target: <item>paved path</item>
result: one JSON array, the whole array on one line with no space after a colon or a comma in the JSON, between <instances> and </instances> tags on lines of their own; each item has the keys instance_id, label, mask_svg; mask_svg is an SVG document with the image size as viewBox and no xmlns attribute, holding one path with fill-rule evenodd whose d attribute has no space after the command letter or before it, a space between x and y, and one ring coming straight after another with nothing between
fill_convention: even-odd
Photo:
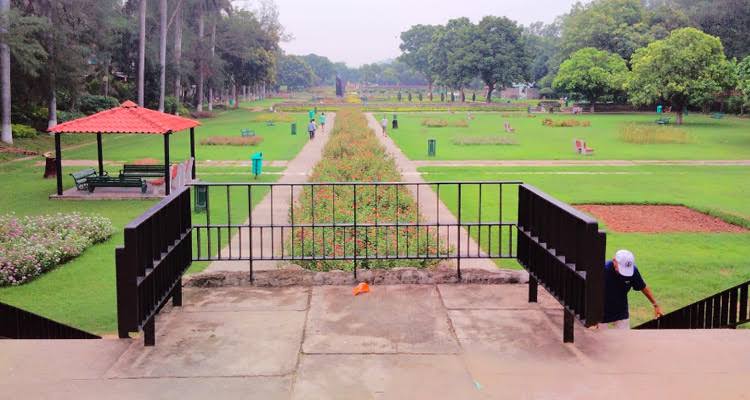
<instances>
[{"instance_id":1,"label":"paved path","mask_svg":"<svg viewBox=\"0 0 750 400\"><path fill-rule=\"evenodd\" d=\"M306 182L313 168L322 157L322 151L329 138L335 122L335 113L328 113L326 129L316 135L315 139L308 142L293 160L289 161L282 177L275 182L278 184L290 184ZM252 214L253 224L289 223L289 209L301 192L301 187L294 188L290 186L277 186L265 196L263 200L253 208ZM287 235L289 231L282 232L277 229L273 231L266 229L253 229L253 255L269 257L273 254L280 254L282 247L282 235ZM220 251L223 258L238 257L241 248L245 256L250 249L249 229L242 228L240 233L235 233L230 244ZM249 271L249 261L217 261L211 263L206 272L227 271ZM264 270L277 268L277 262L263 261L254 261L253 270ZM243 224L248 225L250 220L246 220Z\"/></svg>"},{"instance_id":2,"label":"paved path","mask_svg":"<svg viewBox=\"0 0 750 400\"><path fill-rule=\"evenodd\" d=\"M644 166L648 165L665 166L750 166L750 160L413 160L412 163L417 167L557 167L580 166Z\"/></svg>"},{"instance_id":3,"label":"paved path","mask_svg":"<svg viewBox=\"0 0 750 400\"><path fill-rule=\"evenodd\" d=\"M750 338L750 330L590 331L576 325L576 344L562 344L562 308L541 290L538 304L526 303L527 285L406 285L398 286L373 286L370 293L354 297L349 286L269 288L239 287L211 288L185 288L183 309L165 308L158 318L156 347L143 348L142 339L128 340L111 339L86 341L0 340L0 399L272 399L728 399L747 398L747 378L750 374L750 359L746 356Z\"/></svg>"},{"instance_id":4,"label":"paved path","mask_svg":"<svg viewBox=\"0 0 750 400\"><path fill-rule=\"evenodd\" d=\"M415 200L418 199L420 212L424 218L426 223L432 223L437 222L439 217L440 223L453 224L457 223L457 219L429 186L407 186ZM403 182L416 183L425 183L414 162L408 159L390 137L382 135L382 130L378 122L371 113L366 113L368 124L385 148L388 154L392 156L401 173ZM487 255L479 247L476 241L462 228L457 233L455 229L440 230L441 242L446 243L456 243L458 235L461 235L462 244L459 250L462 255ZM467 259L461 261L462 267L476 268L488 270L498 270L496 265L491 259Z\"/></svg>"}]
</instances>

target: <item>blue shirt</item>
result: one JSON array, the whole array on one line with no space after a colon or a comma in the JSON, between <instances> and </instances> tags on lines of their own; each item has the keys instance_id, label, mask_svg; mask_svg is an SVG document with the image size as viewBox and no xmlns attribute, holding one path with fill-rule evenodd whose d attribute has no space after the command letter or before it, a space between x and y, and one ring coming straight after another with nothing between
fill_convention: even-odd
<instances>
[{"instance_id":1,"label":"blue shirt","mask_svg":"<svg viewBox=\"0 0 750 400\"><path fill-rule=\"evenodd\" d=\"M602 322L607 323L629 318L629 308L627 295L631 288L637 291L643 290L646 286L636 266L632 277L625 277L620 274L614 269L613 262L610 260L605 263L604 270L604 297L605 301L604 308L604 314Z\"/></svg>"},{"instance_id":2,"label":"blue shirt","mask_svg":"<svg viewBox=\"0 0 750 400\"><path fill-rule=\"evenodd\" d=\"M315 131L316 130L316 126L314 122L310 122L308 126L308 131L311 132Z\"/></svg>"}]
</instances>

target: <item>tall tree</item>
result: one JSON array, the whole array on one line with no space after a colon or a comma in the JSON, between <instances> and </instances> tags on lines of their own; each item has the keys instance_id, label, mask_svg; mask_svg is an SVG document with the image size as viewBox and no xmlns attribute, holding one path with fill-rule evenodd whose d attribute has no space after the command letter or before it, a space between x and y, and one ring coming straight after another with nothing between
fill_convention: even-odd
<instances>
[{"instance_id":1,"label":"tall tree","mask_svg":"<svg viewBox=\"0 0 750 400\"><path fill-rule=\"evenodd\" d=\"M516 82L528 81L529 59L521 28L514 22L504 17L487 16L483 18L475 28L475 38L471 43L470 56L475 58L474 64L477 73L487 87L486 102L490 104L492 93L497 85L508 86Z\"/></svg>"},{"instance_id":2,"label":"tall tree","mask_svg":"<svg viewBox=\"0 0 750 400\"><path fill-rule=\"evenodd\" d=\"M750 107L750 56L746 56L742 61L737 64L737 81L736 90L741 93L743 100L743 104L741 112L744 113L744 107Z\"/></svg>"},{"instance_id":3,"label":"tall tree","mask_svg":"<svg viewBox=\"0 0 750 400\"><path fill-rule=\"evenodd\" d=\"M138 87L138 105L142 107L144 106L144 91L145 69L146 34L147 0L140 0L139 7L139 42L138 65L138 79L137 83Z\"/></svg>"},{"instance_id":4,"label":"tall tree","mask_svg":"<svg viewBox=\"0 0 750 400\"><path fill-rule=\"evenodd\" d=\"M429 60L434 67L440 83L452 89L458 89L461 94L461 102L465 101L464 89L476 75L475 59L471 51L471 44L474 38L475 27L468 18L459 18L451 20L443 27L437 30L429 52L430 54Z\"/></svg>"},{"instance_id":5,"label":"tall tree","mask_svg":"<svg viewBox=\"0 0 750 400\"><path fill-rule=\"evenodd\" d=\"M430 56L431 44L437 28L431 25L415 25L400 35L401 41L400 47L402 54L399 59L423 75L428 83L429 98L431 102L433 98L433 86L435 78L435 72L430 61Z\"/></svg>"},{"instance_id":6,"label":"tall tree","mask_svg":"<svg viewBox=\"0 0 750 400\"><path fill-rule=\"evenodd\" d=\"M674 31L665 39L652 42L647 47L639 49L632 56L632 74L626 85L630 101L637 105L645 105L660 101L669 102L677 116L676 120L677 124L682 124L684 111L689 104L701 105L707 97L712 97L728 88L733 75L731 64L727 61L720 39L702 32L694 28L683 28Z\"/></svg>"},{"instance_id":7,"label":"tall tree","mask_svg":"<svg viewBox=\"0 0 750 400\"><path fill-rule=\"evenodd\" d=\"M282 55L279 59L278 64L277 79L277 83L281 85L287 86L288 90L298 90L310 87L314 82L315 77L311 67L299 56L289 55Z\"/></svg>"},{"instance_id":8,"label":"tall tree","mask_svg":"<svg viewBox=\"0 0 750 400\"><path fill-rule=\"evenodd\" d=\"M166 84L166 68L167 46L168 19L167 17L168 9L167 0L160 0L160 4L159 8L160 12L160 47L159 51L160 85L159 101L158 110L163 113L164 107Z\"/></svg>"},{"instance_id":9,"label":"tall tree","mask_svg":"<svg viewBox=\"0 0 750 400\"><path fill-rule=\"evenodd\" d=\"M6 37L9 31L10 0L0 0L0 85L2 85L0 114L2 114L2 126L0 136L0 140L8 144L13 144L11 121L11 98L10 49Z\"/></svg>"},{"instance_id":10,"label":"tall tree","mask_svg":"<svg viewBox=\"0 0 750 400\"><path fill-rule=\"evenodd\" d=\"M174 21L175 25L174 34L174 46L173 50L175 66L174 96L178 103L182 101L182 84L181 80L182 76L182 52L183 30L182 28L183 24L183 17L182 12L183 0L178 0L174 13Z\"/></svg>"},{"instance_id":11,"label":"tall tree","mask_svg":"<svg viewBox=\"0 0 750 400\"><path fill-rule=\"evenodd\" d=\"M592 48L584 48L573 53L569 59L563 62L553 83L553 87L560 92L576 93L585 97L589 101L591 113L595 112L595 103L603 95L621 91L628 77L629 70L625 62L619 55Z\"/></svg>"}]
</instances>

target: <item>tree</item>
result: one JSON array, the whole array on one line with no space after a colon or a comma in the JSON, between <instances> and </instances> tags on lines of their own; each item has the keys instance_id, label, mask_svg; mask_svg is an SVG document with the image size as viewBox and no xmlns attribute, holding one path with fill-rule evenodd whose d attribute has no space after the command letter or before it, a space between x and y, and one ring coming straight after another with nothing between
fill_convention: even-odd
<instances>
[{"instance_id":1,"label":"tree","mask_svg":"<svg viewBox=\"0 0 750 400\"><path fill-rule=\"evenodd\" d=\"M140 0L139 7L139 38L138 73L138 104L140 107L144 107L144 91L145 69L146 30L147 0Z\"/></svg>"},{"instance_id":2,"label":"tree","mask_svg":"<svg viewBox=\"0 0 750 400\"><path fill-rule=\"evenodd\" d=\"M743 101L743 112L745 107L750 106L750 56L746 56L742 61L737 64L736 69L736 73L737 81L736 90L742 95Z\"/></svg>"},{"instance_id":3,"label":"tree","mask_svg":"<svg viewBox=\"0 0 750 400\"><path fill-rule=\"evenodd\" d=\"M750 17L750 0L668 0L667 3L673 8L678 8L684 10L690 20L692 25L702 30L706 33L720 38L725 47L725 53L729 58L734 57L741 59L746 56L750 55Z\"/></svg>"},{"instance_id":4,"label":"tree","mask_svg":"<svg viewBox=\"0 0 750 400\"><path fill-rule=\"evenodd\" d=\"M289 55L284 55L279 58L277 75L277 83L281 85L287 86L288 90L298 90L310 87L314 82L315 77L311 67L299 56Z\"/></svg>"},{"instance_id":5,"label":"tree","mask_svg":"<svg viewBox=\"0 0 750 400\"><path fill-rule=\"evenodd\" d=\"M163 113L164 109L164 105L166 85L166 74L167 40L168 25L167 20L167 13L168 11L167 0L160 0L160 40L159 57L160 79L159 101L158 110Z\"/></svg>"},{"instance_id":6,"label":"tree","mask_svg":"<svg viewBox=\"0 0 750 400\"><path fill-rule=\"evenodd\" d=\"M423 75L428 83L429 98L432 102L433 91L432 89L436 74L429 60L430 56L431 46L437 27L430 25L414 25L408 30L400 34L401 41L400 48L403 54L398 58L406 64Z\"/></svg>"},{"instance_id":7,"label":"tree","mask_svg":"<svg viewBox=\"0 0 750 400\"><path fill-rule=\"evenodd\" d=\"M632 56L632 74L626 85L630 101L637 105L645 105L660 101L669 102L677 115L676 122L682 124L684 110L690 104L701 104L709 96L713 96L727 89L732 78L731 65L726 59L720 39L693 28L683 28L674 31L665 39L652 42L647 47L639 49Z\"/></svg>"},{"instance_id":8,"label":"tree","mask_svg":"<svg viewBox=\"0 0 750 400\"><path fill-rule=\"evenodd\" d=\"M595 112L595 103L601 96L622 90L628 76L629 71L625 62L619 55L589 47L577 51L568 59L561 64L557 75L553 82L553 88L559 91L582 94L589 102L591 112Z\"/></svg>"},{"instance_id":9,"label":"tree","mask_svg":"<svg viewBox=\"0 0 750 400\"><path fill-rule=\"evenodd\" d=\"M509 86L514 83L528 80L529 58L526 51L526 47L522 34L522 30L516 23L505 17L499 17L487 16L482 19L476 27L475 38L472 42L469 56L477 59L474 63L477 73L487 87L486 103L490 103L493 90L495 89L496 85Z\"/></svg>"},{"instance_id":10,"label":"tree","mask_svg":"<svg viewBox=\"0 0 750 400\"><path fill-rule=\"evenodd\" d=\"M8 144L13 144L11 121L11 92L10 49L6 37L9 30L9 22L10 0L0 0L0 34L3 34L0 38L0 85L2 85L0 114L2 114L2 125L1 129L0 140Z\"/></svg>"},{"instance_id":11,"label":"tree","mask_svg":"<svg viewBox=\"0 0 750 400\"><path fill-rule=\"evenodd\" d=\"M335 77L335 72L333 63L326 57L313 54L309 54L302 57L305 61L312 69L317 79L316 80L315 84L324 84L322 83L332 84Z\"/></svg>"},{"instance_id":12,"label":"tree","mask_svg":"<svg viewBox=\"0 0 750 400\"><path fill-rule=\"evenodd\" d=\"M459 18L451 20L443 27L438 28L429 51L429 60L432 65L441 84L453 89L458 89L461 94L461 102L465 101L464 89L477 74L475 62L475 58L471 53L471 44L475 37L475 27L468 18Z\"/></svg>"}]
</instances>

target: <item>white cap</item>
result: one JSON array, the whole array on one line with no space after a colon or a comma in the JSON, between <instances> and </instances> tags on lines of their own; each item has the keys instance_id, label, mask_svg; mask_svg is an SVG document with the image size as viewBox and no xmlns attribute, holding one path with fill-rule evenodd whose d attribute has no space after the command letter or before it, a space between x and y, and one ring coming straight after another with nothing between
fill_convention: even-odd
<instances>
[{"instance_id":1,"label":"white cap","mask_svg":"<svg viewBox=\"0 0 750 400\"><path fill-rule=\"evenodd\" d=\"M629 277L633 276L635 269L634 256L632 252L623 249L616 252L615 256L614 258L618 265L618 271L622 276Z\"/></svg>"}]
</instances>

